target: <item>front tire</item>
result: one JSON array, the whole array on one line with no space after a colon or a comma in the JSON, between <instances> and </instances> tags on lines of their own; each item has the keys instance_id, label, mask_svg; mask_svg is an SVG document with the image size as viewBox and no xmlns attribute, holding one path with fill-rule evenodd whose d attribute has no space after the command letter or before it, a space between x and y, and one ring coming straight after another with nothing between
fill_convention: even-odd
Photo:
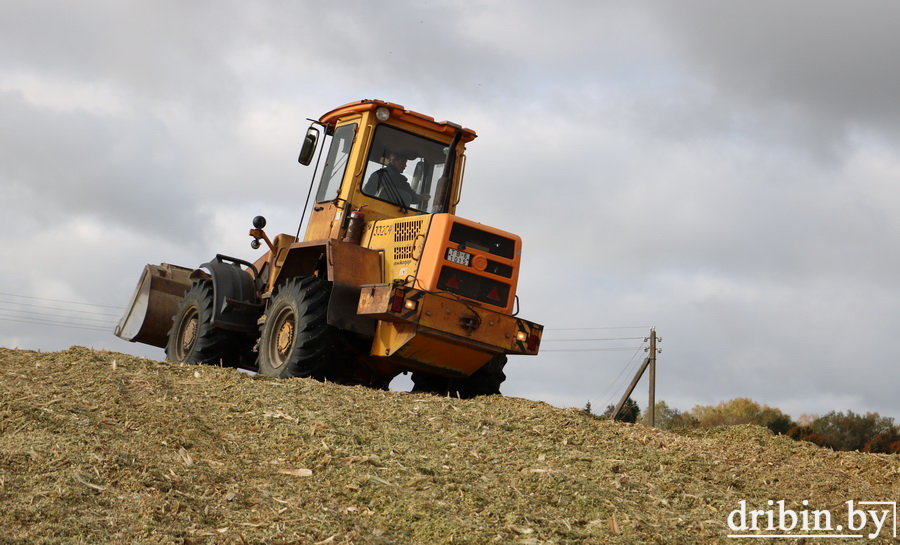
<instances>
[{"instance_id":1,"label":"front tire","mask_svg":"<svg viewBox=\"0 0 900 545\"><path fill-rule=\"evenodd\" d=\"M309 377L325 380L341 361L341 331L327 324L327 312L331 289L331 284L317 277L297 277L289 279L278 289L267 312L266 320L261 329L258 350L258 367L260 373L274 378Z\"/></svg>"},{"instance_id":2,"label":"front tire","mask_svg":"<svg viewBox=\"0 0 900 545\"><path fill-rule=\"evenodd\" d=\"M234 355L227 331L214 327L211 323L213 311L213 289L211 280L200 280L194 282L184 296L173 319L173 325L168 334L168 341L165 350L167 361L179 363L225 365Z\"/></svg>"}]
</instances>

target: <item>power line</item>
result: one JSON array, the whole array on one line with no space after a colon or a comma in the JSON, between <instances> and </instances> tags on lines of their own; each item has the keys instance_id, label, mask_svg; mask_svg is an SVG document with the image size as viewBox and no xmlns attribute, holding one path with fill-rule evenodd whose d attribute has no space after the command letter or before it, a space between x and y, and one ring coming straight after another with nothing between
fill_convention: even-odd
<instances>
[{"instance_id":1,"label":"power line","mask_svg":"<svg viewBox=\"0 0 900 545\"><path fill-rule=\"evenodd\" d=\"M69 309L24 303L13 302L0 300L0 305L14 305L17 307L25 307L36 308L46 310L55 310L65 312L71 312L99 316L104 316L118 318L120 314L113 314L87 311L75 309ZM20 310L17 308L11 308L7 310ZM32 312L23 310L22 312Z\"/></svg>"},{"instance_id":2,"label":"power line","mask_svg":"<svg viewBox=\"0 0 900 545\"><path fill-rule=\"evenodd\" d=\"M0 319L12 322L105 331L114 327L117 322L78 316L63 316L0 306L0 311L9 311L17 314L0 313ZM117 318L118 314L114 314L69 308L0 300L0 305L10 305L79 314ZM100 308L124 310L124 307L71 301L6 293L0 292L0 296L20 298L36 301ZM635 340L643 340L647 337L607 337L563 339L542 339L542 343L572 343ZM636 347L595 347L591 348L571 347L545 349L541 352L620 352L634 350ZM543 331L588 331L646 329L651 326L608 326L604 327L546 328ZM68 321L47 320L41 316L71 319L83 322L97 322L97 324L83 323Z\"/></svg>"},{"instance_id":3,"label":"power line","mask_svg":"<svg viewBox=\"0 0 900 545\"><path fill-rule=\"evenodd\" d=\"M121 307L63 300L6 293L0 293L0 296L8 298L18 298L34 302L26 302L19 300L0 299L0 320L17 323L58 327L96 331L112 331L117 321L112 319L119 316L106 312L97 312L96 309L121 309Z\"/></svg>"},{"instance_id":4,"label":"power line","mask_svg":"<svg viewBox=\"0 0 900 545\"><path fill-rule=\"evenodd\" d=\"M37 319L43 319L41 318L33 318L36 317L45 316L53 318L78 320L92 322L98 322L102 324L108 324L116 322L106 319L91 318L75 316L65 316L54 314L29 311L22 311L15 309L10 309L0 308L0 315L16 318ZM9 314L10 311L16 314ZM88 326L92 324L84 324Z\"/></svg>"},{"instance_id":5,"label":"power line","mask_svg":"<svg viewBox=\"0 0 900 545\"><path fill-rule=\"evenodd\" d=\"M542 353L547 352L614 352L618 351L625 352L630 351L634 349L634 347L622 347L620 348L573 348L551 349L547 349L541 350Z\"/></svg>"},{"instance_id":6,"label":"power line","mask_svg":"<svg viewBox=\"0 0 900 545\"><path fill-rule=\"evenodd\" d=\"M643 340L647 338L644 336L640 336L638 337L624 337L604 338L600 338L558 339L542 339L542 343L547 342L572 342L595 341L601 341L624 340Z\"/></svg>"},{"instance_id":7,"label":"power line","mask_svg":"<svg viewBox=\"0 0 900 545\"><path fill-rule=\"evenodd\" d=\"M637 337L599 337L577 338L542 338L542 344L549 343L566 343L572 345L567 347L557 348L545 348L541 352L605 352L628 351L636 349L632 346L604 347L603 346L587 348L576 346L576 343L593 342L624 341L646 340L645 336ZM630 329L630 327L602 327L592 328L586 327L584 328L552 329L548 331L585 331L619 329Z\"/></svg>"},{"instance_id":8,"label":"power line","mask_svg":"<svg viewBox=\"0 0 900 545\"><path fill-rule=\"evenodd\" d=\"M614 379L608 382L605 390L596 399L605 400L603 407L607 406L614 401L615 394L624 387L636 366L640 364L639 354L646 344L649 337L642 335L638 337L627 336L619 337L594 336L571 338L542 338L542 344L555 343L553 347L563 345L559 348L542 348L541 353L574 352L623 352L634 351L631 357L625 364ZM614 330L653 329L653 326L607 326L603 327L544 328L544 332L596 332ZM637 341L642 341L640 346L598 346L586 348L579 344L590 342L602 343L613 341Z\"/></svg>"},{"instance_id":9,"label":"power line","mask_svg":"<svg viewBox=\"0 0 900 545\"><path fill-rule=\"evenodd\" d=\"M124 310L125 307L117 306L103 305L99 304L78 302L36 297L20 295L16 294L0 293L0 295L10 297L18 297L28 299L61 303L67 304L88 306L95 307L110 308L120 310Z\"/></svg>"},{"instance_id":10,"label":"power line","mask_svg":"<svg viewBox=\"0 0 900 545\"><path fill-rule=\"evenodd\" d=\"M0 316L0 320L18 323L41 325L47 325L57 327L65 327L74 329L78 329L98 331L104 331L108 332L113 330L110 328L93 327L88 325L76 325L69 323L49 321L46 320L42 321L32 321L28 320L7 318Z\"/></svg>"},{"instance_id":11,"label":"power line","mask_svg":"<svg viewBox=\"0 0 900 545\"><path fill-rule=\"evenodd\" d=\"M614 380L610 382L608 387L600 397L601 400L606 396L606 400L603 404L604 407L608 406L614 399L616 392L622 389L628 377L632 374L631 371L636 365L637 361L637 357L644 346L643 345L636 350L627 364L623 368Z\"/></svg>"},{"instance_id":12,"label":"power line","mask_svg":"<svg viewBox=\"0 0 900 545\"><path fill-rule=\"evenodd\" d=\"M576 331L599 330L606 330L629 329L641 329L645 330L650 329L654 326L619 326L597 327L584 327L562 328L544 328L544 331Z\"/></svg>"}]
</instances>

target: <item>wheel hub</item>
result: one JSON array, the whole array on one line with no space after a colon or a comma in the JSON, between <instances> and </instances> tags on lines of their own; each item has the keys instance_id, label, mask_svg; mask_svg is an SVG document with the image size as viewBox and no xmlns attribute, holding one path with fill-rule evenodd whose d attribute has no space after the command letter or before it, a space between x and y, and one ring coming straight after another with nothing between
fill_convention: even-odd
<instances>
[{"instance_id":1,"label":"wheel hub","mask_svg":"<svg viewBox=\"0 0 900 545\"><path fill-rule=\"evenodd\" d=\"M277 335L276 346L279 357L280 360L284 360L290 350L293 343L294 333L294 324L290 321L285 321L281 326Z\"/></svg>"},{"instance_id":2,"label":"wheel hub","mask_svg":"<svg viewBox=\"0 0 900 545\"><path fill-rule=\"evenodd\" d=\"M181 343L181 348L185 353L189 352L196 339L198 326L198 320L196 316L191 316L185 324L182 334Z\"/></svg>"}]
</instances>

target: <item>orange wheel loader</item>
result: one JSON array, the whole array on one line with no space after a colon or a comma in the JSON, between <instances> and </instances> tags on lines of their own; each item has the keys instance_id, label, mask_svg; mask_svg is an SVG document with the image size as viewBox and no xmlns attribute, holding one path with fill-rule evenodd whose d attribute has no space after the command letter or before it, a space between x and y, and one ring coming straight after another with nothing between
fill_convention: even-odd
<instances>
[{"instance_id":1,"label":"orange wheel loader","mask_svg":"<svg viewBox=\"0 0 900 545\"><path fill-rule=\"evenodd\" d=\"M415 391L465 398L499 393L508 354L537 355L543 326L517 317L518 303L516 292L522 246L519 236L454 215L461 194L466 145L476 137L475 131L379 100L363 100L336 108L311 123L298 156L302 165L316 164L300 227L306 222L306 234L267 236L264 217L257 216L249 233L253 250L265 245L265 253L253 261L220 255L194 269L169 264L147 265L115 334L123 339L165 348L167 361L243 367L275 378L306 377L385 389L397 374L411 373Z\"/></svg>"}]
</instances>

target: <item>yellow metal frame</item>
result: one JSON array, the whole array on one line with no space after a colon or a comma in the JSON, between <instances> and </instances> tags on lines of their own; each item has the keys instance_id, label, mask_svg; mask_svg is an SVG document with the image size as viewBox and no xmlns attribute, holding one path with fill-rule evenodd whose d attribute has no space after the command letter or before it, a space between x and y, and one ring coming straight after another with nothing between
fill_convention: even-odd
<instances>
[{"instance_id":1,"label":"yellow metal frame","mask_svg":"<svg viewBox=\"0 0 900 545\"><path fill-rule=\"evenodd\" d=\"M542 326L534 323L477 306L467 301L398 285L384 284L363 287L357 313L380 320L370 354L374 356L390 357L403 360L414 367L442 370L442 374L455 375L469 375L497 354L512 354L535 355L542 335ZM527 339L533 336L537 342L533 350L529 350ZM394 297L402 297L399 308L392 308Z\"/></svg>"}]
</instances>

